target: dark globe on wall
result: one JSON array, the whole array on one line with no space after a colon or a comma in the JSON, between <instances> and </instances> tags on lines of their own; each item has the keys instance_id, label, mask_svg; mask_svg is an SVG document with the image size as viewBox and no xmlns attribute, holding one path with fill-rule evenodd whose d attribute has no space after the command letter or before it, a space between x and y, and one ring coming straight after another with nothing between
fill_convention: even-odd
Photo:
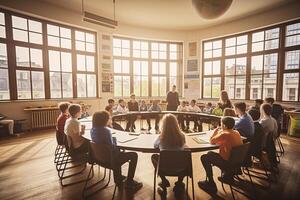
<instances>
[{"instance_id":1,"label":"dark globe on wall","mask_svg":"<svg viewBox=\"0 0 300 200\"><path fill-rule=\"evenodd\" d=\"M213 19L218 17L224 14L229 8L232 3L232 0L192 0L192 2L197 11L200 16L206 19Z\"/></svg>"}]
</instances>

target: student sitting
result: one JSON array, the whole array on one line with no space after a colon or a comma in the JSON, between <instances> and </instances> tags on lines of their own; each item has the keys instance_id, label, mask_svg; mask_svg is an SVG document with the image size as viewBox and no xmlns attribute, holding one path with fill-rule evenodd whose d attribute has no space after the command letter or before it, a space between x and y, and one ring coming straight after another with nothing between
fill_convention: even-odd
<instances>
[{"instance_id":1,"label":"student sitting","mask_svg":"<svg viewBox=\"0 0 300 200\"><path fill-rule=\"evenodd\" d=\"M64 133L65 135L64 130L66 120L69 118L68 109L69 106L71 104L67 102L62 102L60 103L59 104L59 108L61 112L57 119L56 128L56 132L57 130L58 135L56 135L58 141L62 143L63 143Z\"/></svg>"},{"instance_id":2,"label":"student sitting","mask_svg":"<svg viewBox=\"0 0 300 200\"><path fill-rule=\"evenodd\" d=\"M65 123L64 129L64 133L70 137L72 142L72 146L75 150L75 151L79 153L83 153L88 152L88 148L89 142L84 138L81 136L83 135L85 130L85 126L80 124L80 122L78 119L81 115L81 106L78 104L71 104L68 109L69 110L70 118L67 119Z\"/></svg>"},{"instance_id":3,"label":"student sitting","mask_svg":"<svg viewBox=\"0 0 300 200\"><path fill-rule=\"evenodd\" d=\"M262 138L264 134L264 131L260 123L259 122L260 117L260 113L258 110L254 109L250 109L248 112L248 113L252 118L254 122L254 127L255 131L253 139L251 142L251 155L252 155L260 159L261 158L262 148Z\"/></svg>"},{"instance_id":4,"label":"student sitting","mask_svg":"<svg viewBox=\"0 0 300 200\"><path fill-rule=\"evenodd\" d=\"M108 105L111 106L113 113L116 112L117 106L116 107L114 99L108 99Z\"/></svg>"},{"instance_id":5,"label":"student sitting","mask_svg":"<svg viewBox=\"0 0 300 200\"><path fill-rule=\"evenodd\" d=\"M234 128L239 131L240 134L245 137L250 141L251 141L254 135L254 123L251 117L247 112L246 114L246 105L244 102L234 103L235 111L239 117L239 120L235 123L235 127Z\"/></svg>"},{"instance_id":6,"label":"student sitting","mask_svg":"<svg viewBox=\"0 0 300 200\"><path fill-rule=\"evenodd\" d=\"M283 107L279 104L273 103L275 102L274 98L268 97L270 98L265 98L265 103L269 103L272 107L272 114L271 114L273 118L277 121L278 135L279 136L281 132L282 120L284 112L284 111Z\"/></svg>"},{"instance_id":7,"label":"student sitting","mask_svg":"<svg viewBox=\"0 0 300 200\"><path fill-rule=\"evenodd\" d=\"M231 117L223 117L221 121L221 127L214 130L213 134L210 139L211 144L216 144L220 145L220 149L218 153L211 151L201 156L201 161L206 172L206 177L207 175L208 180L198 182L198 186L203 189L212 192L217 192L217 188L213 178L212 166L216 166L222 169L224 169L230 156L231 150L234 147L242 144L242 140L238 131L232 129L234 128L235 120ZM224 177L220 177L224 180L232 180L232 175L228 173L225 173Z\"/></svg>"},{"instance_id":8,"label":"student sitting","mask_svg":"<svg viewBox=\"0 0 300 200\"><path fill-rule=\"evenodd\" d=\"M162 120L161 129L161 133L160 135L155 142L154 146L155 148L159 148L161 152L161 150L184 150L185 142L185 137L183 133L181 131L179 127L178 122L176 118L173 114L165 114ZM175 192L175 195L179 193L184 190L184 183L182 182L184 177L178 176L178 180L175 184L173 191ZM162 181L159 185L162 189L166 190L166 188L170 186L170 184L168 180L167 180L165 176L160 176L160 177ZM159 159L159 155L157 154L153 154L151 158L154 167L156 168Z\"/></svg>"},{"instance_id":9,"label":"student sitting","mask_svg":"<svg viewBox=\"0 0 300 200\"><path fill-rule=\"evenodd\" d=\"M121 99L117 102L119 103L116 110L116 113L120 114L125 113L129 112L128 111L128 108L126 106L126 102L122 99Z\"/></svg>"},{"instance_id":10,"label":"student sitting","mask_svg":"<svg viewBox=\"0 0 300 200\"><path fill-rule=\"evenodd\" d=\"M185 119L185 115L181 114L179 114L178 117L178 121L182 130L186 130L185 123L184 124ZM185 101L181 101L181 104L177 107L177 111L180 112L187 112L188 110L188 106L187 106Z\"/></svg>"},{"instance_id":11,"label":"student sitting","mask_svg":"<svg viewBox=\"0 0 300 200\"><path fill-rule=\"evenodd\" d=\"M141 104L139 107L139 111L144 112L148 111L148 108L144 99L143 101L142 99Z\"/></svg>"},{"instance_id":12,"label":"student sitting","mask_svg":"<svg viewBox=\"0 0 300 200\"><path fill-rule=\"evenodd\" d=\"M234 110L230 108L225 108L223 112L223 116L227 116L236 117L236 114Z\"/></svg>"},{"instance_id":13,"label":"student sitting","mask_svg":"<svg viewBox=\"0 0 300 200\"><path fill-rule=\"evenodd\" d=\"M152 112L153 111L157 112L161 112L161 108L158 103L160 101L156 100L154 100L153 99L152 104L149 108L148 111ZM157 132L159 128L158 123L159 125L159 115L155 115L153 116L155 119L155 129ZM152 116L150 116L147 118L148 130L151 130L151 125L150 118L152 118Z\"/></svg>"},{"instance_id":14,"label":"student sitting","mask_svg":"<svg viewBox=\"0 0 300 200\"><path fill-rule=\"evenodd\" d=\"M130 97L130 101L128 103L128 110L131 111L139 111L139 108L138 103L135 99L135 95L133 94L131 94ZM126 127L126 131L127 131L131 130L130 131L134 132L135 126L135 122L137 118L135 115L131 115L128 117L128 121Z\"/></svg>"},{"instance_id":15,"label":"student sitting","mask_svg":"<svg viewBox=\"0 0 300 200\"><path fill-rule=\"evenodd\" d=\"M117 148L114 152L114 159L117 164L116 168L113 171L114 179L117 186L120 187L122 186L122 182L123 180L121 166L125 163L129 161L129 165L127 178L125 188L130 190L136 191L142 188L143 184L134 180L133 179L135 174L138 157L137 152L120 152ZM91 138L94 143L99 144L103 144L110 145L116 148L116 144L112 137L111 131L106 127L111 125L111 119L110 114L106 111L100 111L93 114L92 124L93 128L91 130Z\"/></svg>"},{"instance_id":16,"label":"student sitting","mask_svg":"<svg viewBox=\"0 0 300 200\"><path fill-rule=\"evenodd\" d=\"M250 109L258 110L260 113L260 107L263 103L263 100L261 99L255 99L255 104L253 107L252 105Z\"/></svg>"},{"instance_id":17,"label":"student sitting","mask_svg":"<svg viewBox=\"0 0 300 200\"><path fill-rule=\"evenodd\" d=\"M187 122L187 131L189 128L190 121L193 121L194 122L194 126L193 130L194 132L199 131L199 132L202 131L202 126L200 126L199 122L198 124L198 119L197 117L189 116L188 115ZM188 112L197 112L195 113L201 112L201 110L196 104L196 100L191 100L190 105L188 107Z\"/></svg>"},{"instance_id":18,"label":"student sitting","mask_svg":"<svg viewBox=\"0 0 300 200\"><path fill-rule=\"evenodd\" d=\"M271 116L272 112L272 107L270 104L266 103L263 103L261 107L261 114L260 123L263 128L264 132L264 134L262 143L263 149L266 145L266 141L269 134L271 134L274 139L278 138L277 137L277 133L278 129L276 120Z\"/></svg>"},{"instance_id":19,"label":"student sitting","mask_svg":"<svg viewBox=\"0 0 300 200\"><path fill-rule=\"evenodd\" d=\"M6 116L5 116L1 114L0 115L0 124L7 125L8 125L9 134L12 135L14 134L14 129L13 131L14 127L14 120L6 119Z\"/></svg>"},{"instance_id":20,"label":"student sitting","mask_svg":"<svg viewBox=\"0 0 300 200\"><path fill-rule=\"evenodd\" d=\"M206 113L211 114L213 109L212 107L212 103L210 102L209 102L205 104L205 107L204 107L202 112Z\"/></svg>"},{"instance_id":21,"label":"student sitting","mask_svg":"<svg viewBox=\"0 0 300 200\"><path fill-rule=\"evenodd\" d=\"M221 116L223 115L223 111L221 107L223 105L221 103L217 103L216 107L212 110L212 114L214 115Z\"/></svg>"},{"instance_id":22,"label":"student sitting","mask_svg":"<svg viewBox=\"0 0 300 200\"><path fill-rule=\"evenodd\" d=\"M112 128L117 130L124 131L124 130L121 125L116 122L114 121L116 120L112 120L111 128L112 126ZM105 109L108 113L109 111L110 116L112 116L113 115L113 111L111 106L109 105L105 107Z\"/></svg>"}]
</instances>

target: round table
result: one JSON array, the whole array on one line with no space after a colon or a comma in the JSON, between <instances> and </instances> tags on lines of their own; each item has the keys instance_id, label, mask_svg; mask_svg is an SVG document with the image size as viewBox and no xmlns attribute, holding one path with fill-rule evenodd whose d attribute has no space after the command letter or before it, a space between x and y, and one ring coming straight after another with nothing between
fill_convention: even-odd
<instances>
[{"instance_id":1,"label":"round table","mask_svg":"<svg viewBox=\"0 0 300 200\"><path fill-rule=\"evenodd\" d=\"M117 141L117 146L121 149L149 153L156 153L160 150L154 147L154 143L159 135L157 134L142 134L138 132L133 133L111 129L112 137L116 137ZM192 152L198 152L211 150L220 148L216 145L210 144L209 140L212 134L212 131L206 131L204 132L198 132L185 134L186 144L186 149ZM192 114L192 113L182 112L178 112L164 111L162 112L129 112L125 114L114 115L113 118L124 117L130 115L139 115L143 116L148 115L153 115L154 113L159 114L173 113L180 114ZM83 137L91 141L90 130L92 127L92 118L88 117L80 120L82 125L83 123L86 127ZM202 113L194 113L193 114L201 116ZM217 116L212 116L216 119L216 117L221 118ZM211 115L205 114L206 117Z\"/></svg>"}]
</instances>

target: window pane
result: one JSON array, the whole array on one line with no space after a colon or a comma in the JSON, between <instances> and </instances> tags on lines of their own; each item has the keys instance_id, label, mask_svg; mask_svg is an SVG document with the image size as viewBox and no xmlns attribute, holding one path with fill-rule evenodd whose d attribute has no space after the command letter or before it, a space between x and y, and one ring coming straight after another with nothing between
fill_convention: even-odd
<instances>
[{"instance_id":1,"label":"window pane","mask_svg":"<svg viewBox=\"0 0 300 200\"><path fill-rule=\"evenodd\" d=\"M64 72L72 72L72 60L71 53L65 52L61 52L61 70Z\"/></svg>"},{"instance_id":2,"label":"window pane","mask_svg":"<svg viewBox=\"0 0 300 200\"><path fill-rule=\"evenodd\" d=\"M31 91L30 76L30 72L28 71L16 70L17 82L17 87L18 99L31 99Z\"/></svg>"},{"instance_id":3,"label":"window pane","mask_svg":"<svg viewBox=\"0 0 300 200\"><path fill-rule=\"evenodd\" d=\"M298 101L298 99L299 93L298 95L299 87L298 89L299 83L299 73L286 73L285 75L284 73L283 86L283 93L282 100L285 101Z\"/></svg>"},{"instance_id":4,"label":"window pane","mask_svg":"<svg viewBox=\"0 0 300 200\"><path fill-rule=\"evenodd\" d=\"M130 71L129 66L129 60L122 60L122 73L129 73L129 69Z\"/></svg>"},{"instance_id":5,"label":"window pane","mask_svg":"<svg viewBox=\"0 0 300 200\"><path fill-rule=\"evenodd\" d=\"M137 96L142 96L140 94L141 80L140 81L141 77L139 76L134 76L134 94Z\"/></svg>"},{"instance_id":6,"label":"window pane","mask_svg":"<svg viewBox=\"0 0 300 200\"><path fill-rule=\"evenodd\" d=\"M220 62L221 61L213 61L213 74L220 74L221 69Z\"/></svg>"},{"instance_id":7,"label":"window pane","mask_svg":"<svg viewBox=\"0 0 300 200\"><path fill-rule=\"evenodd\" d=\"M59 42L59 38L54 36L48 36L48 45L50 46L59 47L60 46Z\"/></svg>"},{"instance_id":8,"label":"window pane","mask_svg":"<svg viewBox=\"0 0 300 200\"><path fill-rule=\"evenodd\" d=\"M152 76L152 96L156 96L160 95L158 94L159 88L159 77L155 76Z\"/></svg>"},{"instance_id":9,"label":"window pane","mask_svg":"<svg viewBox=\"0 0 300 200\"><path fill-rule=\"evenodd\" d=\"M23 29L24 30L28 30L27 21L27 19L21 17L13 16L12 17L12 26L15 28Z\"/></svg>"},{"instance_id":10,"label":"window pane","mask_svg":"<svg viewBox=\"0 0 300 200\"><path fill-rule=\"evenodd\" d=\"M8 65L7 60L7 51L6 44L2 43L0 43L0 67L2 67L7 68Z\"/></svg>"},{"instance_id":11,"label":"window pane","mask_svg":"<svg viewBox=\"0 0 300 200\"><path fill-rule=\"evenodd\" d=\"M87 71L92 72L96 71L95 70L95 63L94 56L86 56L86 63Z\"/></svg>"},{"instance_id":12,"label":"window pane","mask_svg":"<svg viewBox=\"0 0 300 200\"><path fill-rule=\"evenodd\" d=\"M243 58L237 58L236 61L236 75L241 75L246 74L246 64L247 62L246 57L241 57Z\"/></svg>"},{"instance_id":13,"label":"window pane","mask_svg":"<svg viewBox=\"0 0 300 200\"><path fill-rule=\"evenodd\" d=\"M216 50L213 50L213 57L220 57L222 54L222 50L220 49Z\"/></svg>"},{"instance_id":14,"label":"window pane","mask_svg":"<svg viewBox=\"0 0 300 200\"><path fill-rule=\"evenodd\" d=\"M50 71L59 71L61 70L60 59L60 52L56 51L53 51L49 50L49 58L52 58L50 59L49 60L49 65Z\"/></svg>"},{"instance_id":15,"label":"window pane","mask_svg":"<svg viewBox=\"0 0 300 200\"><path fill-rule=\"evenodd\" d=\"M217 40L219 41L213 41L213 49L217 49L222 48L222 40Z\"/></svg>"},{"instance_id":16,"label":"window pane","mask_svg":"<svg viewBox=\"0 0 300 200\"><path fill-rule=\"evenodd\" d=\"M120 76L114 76L114 96L122 96L122 77Z\"/></svg>"},{"instance_id":17,"label":"window pane","mask_svg":"<svg viewBox=\"0 0 300 200\"><path fill-rule=\"evenodd\" d=\"M232 37L234 38L229 38L225 40L226 47L235 46L236 44L236 37Z\"/></svg>"},{"instance_id":18,"label":"window pane","mask_svg":"<svg viewBox=\"0 0 300 200\"><path fill-rule=\"evenodd\" d=\"M47 25L47 33L48 35L59 36L59 27L57 26L52 25L48 24Z\"/></svg>"},{"instance_id":19,"label":"window pane","mask_svg":"<svg viewBox=\"0 0 300 200\"><path fill-rule=\"evenodd\" d=\"M129 49L130 48L130 44L129 40L122 40L122 48L126 48Z\"/></svg>"},{"instance_id":20,"label":"window pane","mask_svg":"<svg viewBox=\"0 0 300 200\"><path fill-rule=\"evenodd\" d=\"M113 39L113 47L120 47L121 49L121 40L119 39Z\"/></svg>"},{"instance_id":21,"label":"window pane","mask_svg":"<svg viewBox=\"0 0 300 200\"><path fill-rule=\"evenodd\" d=\"M8 70L6 69L1 69L0 67L0 100L8 100L10 99L9 88L9 81Z\"/></svg>"},{"instance_id":22,"label":"window pane","mask_svg":"<svg viewBox=\"0 0 300 200\"><path fill-rule=\"evenodd\" d=\"M60 40L61 44L61 48L71 49L71 41L72 40L68 39L61 38Z\"/></svg>"},{"instance_id":23,"label":"window pane","mask_svg":"<svg viewBox=\"0 0 300 200\"><path fill-rule=\"evenodd\" d=\"M204 54L204 58L211 58L212 56L212 51L205 51Z\"/></svg>"},{"instance_id":24,"label":"window pane","mask_svg":"<svg viewBox=\"0 0 300 200\"><path fill-rule=\"evenodd\" d=\"M130 77L128 76L123 76L123 96L130 96Z\"/></svg>"},{"instance_id":25,"label":"window pane","mask_svg":"<svg viewBox=\"0 0 300 200\"><path fill-rule=\"evenodd\" d=\"M141 75L141 72L140 61L134 61L133 66L133 71L134 75Z\"/></svg>"},{"instance_id":26,"label":"window pane","mask_svg":"<svg viewBox=\"0 0 300 200\"><path fill-rule=\"evenodd\" d=\"M86 75L84 74L77 74L77 93L78 97L86 97L87 95L86 87L87 88L86 82L87 84L86 79Z\"/></svg>"},{"instance_id":27,"label":"window pane","mask_svg":"<svg viewBox=\"0 0 300 200\"><path fill-rule=\"evenodd\" d=\"M225 50L225 55L235 55L236 54L235 49L236 51L236 47L227 47Z\"/></svg>"},{"instance_id":28,"label":"window pane","mask_svg":"<svg viewBox=\"0 0 300 200\"><path fill-rule=\"evenodd\" d=\"M71 30L67 28L61 27L60 28L60 37L67 38L71 39Z\"/></svg>"},{"instance_id":29,"label":"window pane","mask_svg":"<svg viewBox=\"0 0 300 200\"><path fill-rule=\"evenodd\" d=\"M76 40L85 41L85 33L80 31L75 31L75 38Z\"/></svg>"},{"instance_id":30,"label":"window pane","mask_svg":"<svg viewBox=\"0 0 300 200\"><path fill-rule=\"evenodd\" d=\"M299 69L300 54L300 50L296 50L294 51L290 51L286 52L285 67L285 69Z\"/></svg>"},{"instance_id":31,"label":"window pane","mask_svg":"<svg viewBox=\"0 0 300 200\"><path fill-rule=\"evenodd\" d=\"M121 56L121 48L113 48L113 55L116 56Z\"/></svg>"},{"instance_id":32,"label":"window pane","mask_svg":"<svg viewBox=\"0 0 300 200\"><path fill-rule=\"evenodd\" d=\"M266 74L264 75L263 88L264 86L263 94L263 98L270 97L274 97L272 98L276 99L276 88L277 78L277 74Z\"/></svg>"},{"instance_id":33,"label":"window pane","mask_svg":"<svg viewBox=\"0 0 300 200\"><path fill-rule=\"evenodd\" d=\"M247 53L247 44L245 45L237 46L236 53L238 54L242 54Z\"/></svg>"},{"instance_id":34,"label":"window pane","mask_svg":"<svg viewBox=\"0 0 300 200\"><path fill-rule=\"evenodd\" d=\"M297 24L292 24L287 26L286 29L286 35L289 35L300 34L300 23L295 23Z\"/></svg>"},{"instance_id":35,"label":"window pane","mask_svg":"<svg viewBox=\"0 0 300 200\"><path fill-rule=\"evenodd\" d=\"M169 49L171 50L169 51L176 52L177 50L177 45L175 44L170 44Z\"/></svg>"},{"instance_id":36,"label":"window pane","mask_svg":"<svg viewBox=\"0 0 300 200\"><path fill-rule=\"evenodd\" d=\"M148 96L148 77L146 77L142 76L142 81L141 79L142 83L142 89L141 87L142 91L142 95L141 96L149 97Z\"/></svg>"},{"instance_id":37,"label":"window pane","mask_svg":"<svg viewBox=\"0 0 300 200\"><path fill-rule=\"evenodd\" d=\"M122 56L129 57L130 55L130 50L128 49L123 49L122 47Z\"/></svg>"},{"instance_id":38,"label":"window pane","mask_svg":"<svg viewBox=\"0 0 300 200\"><path fill-rule=\"evenodd\" d=\"M246 77L244 76L236 76L236 82L235 95L235 99L245 99L245 95L246 81Z\"/></svg>"},{"instance_id":39,"label":"window pane","mask_svg":"<svg viewBox=\"0 0 300 200\"><path fill-rule=\"evenodd\" d=\"M257 56L252 56L251 63L251 73L254 74L261 74L263 69L263 56L261 55Z\"/></svg>"},{"instance_id":40,"label":"window pane","mask_svg":"<svg viewBox=\"0 0 300 200\"><path fill-rule=\"evenodd\" d=\"M203 97L206 98L211 98L211 78L204 78L203 84L204 82L203 89Z\"/></svg>"},{"instance_id":41,"label":"window pane","mask_svg":"<svg viewBox=\"0 0 300 200\"><path fill-rule=\"evenodd\" d=\"M204 65L205 69L204 67L204 75L211 75L212 73L212 62L205 62Z\"/></svg>"},{"instance_id":42,"label":"window pane","mask_svg":"<svg viewBox=\"0 0 300 200\"><path fill-rule=\"evenodd\" d=\"M31 48L30 51L31 67L42 68L43 68L43 59L42 50L40 49L35 49Z\"/></svg>"},{"instance_id":43,"label":"window pane","mask_svg":"<svg viewBox=\"0 0 300 200\"><path fill-rule=\"evenodd\" d=\"M204 49L205 51L213 49L212 48L212 42L205 42L204 45Z\"/></svg>"},{"instance_id":44,"label":"window pane","mask_svg":"<svg viewBox=\"0 0 300 200\"><path fill-rule=\"evenodd\" d=\"M94 75L89 74L88 73L87 78L88 85L87 90L88 88L87 92L87 96L90 97L96 97L96 75Z\"/></svg>"},{"instance_id":45,"label":"window pane","mask_svg":"<svg viewBox=\"0 0 300 200\"><path fill-rule=\"evenodd\" d=\"M177 64L178 63L172 62L170 64L170 74L169 72L170 76L177 76Z\"/></svg>"},{"instance_id":46,"label":"window pane","mask_svg":"<svg viewBox=\"0 0 300 200\"><path fill-rule=\"evenodd\" d=\"M159 74L159 63L157 62L152 62L152 74Z\"/></svg>"},{"instance_id":47,"label":"window pane","mask_svg":"<svg viewBox=\"0 0 300 200\"><path fill-rule=\"evenodd\" d=\"M42 23L37 21L29 20L28 19L29 25L29 30L35 32L42 33Z\"/></svg>"},{"instance_id":48,"label":"window pane","mask_svg":"<svg viewBox=\"0 0 300 200\"><path fill-rule=\"evenodd\" d=\"M17 66L28 67L30 67L29 58L29 48L24 47L20 47L16 46L16 62Z\"/></svg>"},{"instance_id":49,"label":"window pane","mask_svg":"<svg viewBox=\"0 0 300 200\"><path fill-rule=\"evenodd\" d=\"M241 36L237 37L237 45L246 44L247 44L248 40L248 36L246 35Z\"/></svg>"},{"instance_id":50,"label":"window pane","mask_svg":"<svg viewBox=\"0 0 300 200\"><path fill-rule=\"evenodd\" d=\"M235 98L234 95L235 88L234 83L234 76L225 76L225 89L228 93L229 97L230 98L234 99Z\"/></svg>"},{"instance_id":51,"label":"window pane","mask_svg":"<svg viewBox=\"0 0 300 200\"><path fill-rule=\"evenodd\" d=\"M43 44L42 34L37 33L29 32L29 42L32 43L39 44Z\"/></svg>"},{"instance_id":52,"label":"window pane","mask_svg":"<svg viewBox=\"0 0 300 200\"><path fill-rule=\"evenodd\" d=\"M28 32L26 31L15 29L13 29L13 39L19 41L28 42Z\"/></svg>"},{"instance_id":53,"label":"window pane","mask_svg":"<svg viewBox=\"0 0 300 200\"><path fill-rule=\"evenodd\" d=\"M286 47L298 45L300 45L300 33L299 35L295 35L287 37L286 38Z\"/></svg>"},{"instance_id":54,"label":"window pane","mask_svg":"<svg viewBox=\"0 0 300 200\"><path fill-rule=\"evenodd\" d=\"M133 57L138 58L140 57L140 50L133 50Z\"/></svg>"},{"instance_id":55,"label":"window pane","mask_svg":"<svg viewBox=\"0 0 300 200\"><path fill-rule=\"evenodd\" d=\"M275 28L270 30L265 31L265 39L267 40L272 39L279 38L279 28Z\"/></svg>"},{"instance_id":56,"label":"window pane","mask_svg":"<svg viewBox=\"0 0 300 200\"><path fill-rule=\"evenodd\" d=\"M164 62L160 62L159 65L159 74L164 75L162 74L166 74L166 63Z\"/></svg>"},{"instance_id":57,"label":"window pane","mask_svg":"<svg viewBox=\"0 0 300 200\"><path fill-rule=\"evenodd\" d=\"M122 73L122 67L121 60L114 59L114 73Z\"/></svg>"},{"instance_id":58,"label":"window pane","mask_svg":"<svg viewBox=\"0 0 300 200\"><path fill-rule=\"evenodd\" d=\"M221 85L221 78L219 77L216 77L212 78L212 98L218 98L220 97Z\"/></svg>"},{"instance_id":59,"label":"window pane","mask_svg":"<svg viewBox=\"0 0 300 200\"><path fill-rule=\"evenodd\" d=\"M44 81L44 72L31 71L32 79L32 87L33 99L44 98L45 98L45 94Z\"/></svg>"},{"instance_id":60,"label":"window pane","mask_svg":"<svg viewBox=\"0 0 300 200\"><path fill-rule=\"evenodd\" d=\"M261 98L262 84L262 75L252 75L251 78L251 82L250 95L250 99L261 99L262 97Z\"/></svg>"},{"instance_id":61,"label":"window pane","mask_svg":"<svg viewBox=\"0 0 300 200\"><path fill-rule=\"evenodd\" d=\"M91 52L95 52L95 44L87 43L86 44L86 51Z\"/></svg>"},{"instance_id":62,"label":"window pane","mask_svg":"<svg viewBox=\"0 0 300 200\"><path fill-rule=\"evenodd\" d=\"M146 61L142 61L141 64L141 75L143 75L147 76L148 74L148 62Z\"/></svg>"},{"instance_id":63,"label":"window pane","mask_svg":"<svg viewBox=\"0 0 300 200\"><path fill-rule=\"evenodd\" d=\"M69 98L73 97L73 87L72 74L70 73L62 73L62 86L63 98Z\"/></svg>"},{"instance_id":64,"label":"window pane","mask_svg":"<svg viewBox=\"0 0 300 200\"><path fill-rule=\"evenodd\" d=\"M264 43L263 42L259 42L257 43L252 43L252 52L255 52L264 50Z\"/></svg>"},{"instance_id":65,"label":"window pane","mask_svg":"<svg viewBox=\"0 0 300 200\"><path fill-rule=\"evenodd\" d=\"M278 57L277 53L273 53L275 54L269 54L265 55L264 60L264 73L276 73L277 71L277 61Z\"/></svg>"},{"instance_id":66,"label":"window pane","mask_svg":"<svg viewBox=\"0 0 300 200\"><path fill-rule=\"evenodd\" d=\"M85 51L85 42L77 41L76 40L75 47L76 45L76 50L83 51Z\"/></svg>"},{"instance_id":67,"label":"window pane","mask_svg":"<svg viewBox=\"0 0 300 200\"><path fill-rule=\"evenodd\" d=\"M170 82L169 87L170 85L170 91L172 89L173 85L178 85L177 82L177 77L175 76L171 76L170 78Z\"/></svg>"},{"instance_id":68,"label":"window pane","mask_svg":"<svg viewBox=\"0 0 300 200\"><path fill-rule=\"evenodd\" d=\"M235 59L226 59L225 62L225 75L235 75Z\"/></svg>"},{"instance_id":69,"label":"window pane","mask_svg":"<svg viewBox=\"0 0 300 200\"><path fill-rule=\"evenodd\" d=\"M85 56L83 55L77 54L77 70L80 71L86 71L86 67Z\"/></svg>"},{"instance_id":70,"label":"window pane","mask_svg":"<svg viewBox=\"0 0 300 200\"><path fill-rule=\"evenodd\" d=\"M4 13L0 12L0 23L1 25L5 25L5 18Z\"/></svg>"},{"instance_id":71,"label":"window pane","mask_svg":"<svg viewBox=\"0 0 300 200\"><path fill-rule=\"evenodd\" d=\"M159 83L160 81L160 87L159 85L160 91L160 96L166 96L166 77L158 77L160 78Z\"/></svg>"},{"instance_id":72,"label":"window pane","mask_svg":"<svg viewBox=\"0 0 300 200\"><path fill-rule=\"evenodd\" d=\"M93 43L95 43L95 35L90 33L86 33L86 42Z\"/></svg>"},{"instance_id":73,"label":"window pane","mask_svg":"<svg viewBox=\"0 0 300 200\"><path fill-rule=\"evenodd\" d=\"M252 42L263 41L264 39L264 31L260 31L262 32L253 33L252 36Z\"/></svg>"},{"instance_id":74,"label":"window pane","mask_svg":"<svg viewBox=\"0 0 300 200\"><path fill-rule=\"evenodd\" d=\"M59 72L50 72L50 94L51 98L61 98L61 73Z\"/></svg>"},{"instance_id":75,"label":"window pane","mask_svg":"<svg viewBox=\"0 0 300 200\"><path fill-rule=\"evenodd\" d=\"M279 39L274 39L276 40L270 40L265 42L265 50L274 49L278 48L279 44Z\"/></svg>"},{"instance_id":76,"label":"window pane","mask_svg":"<svg viewBox=\"0 0 300 200\"><path fill-rule=\"evenodd\" d=\"M0 26L0 38L6 38L6 30L4 26Z\"/></svg>"}]
</instances>

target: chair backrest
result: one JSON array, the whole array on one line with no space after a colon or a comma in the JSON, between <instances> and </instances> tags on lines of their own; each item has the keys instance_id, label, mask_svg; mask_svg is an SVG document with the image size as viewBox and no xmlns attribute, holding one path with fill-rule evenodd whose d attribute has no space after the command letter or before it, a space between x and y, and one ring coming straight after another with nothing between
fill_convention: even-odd
<instances>
[{"instance_id":1,"label":"chair backrest","mask_svg":"<svg viewBox=\"0 0 300 200\"><path fill-rule=\"evenodd\" d=\"M179 150L178 151L172 150L164 150L160 152L160 155L158 163L158 169L157 171L159 175L172 176L176 176L180 175L187 176L192 176L192 163L191 152L186 150L183 151Z\"/></svg>"},{"instance_id":2,"label":"chair backrest","mask_svg":"<svg viewBox=\"0 0 300 200\"><path fill-rule=\"evenodd\" d=\"M89 153L89 157L91 162L96 163L106 168L112 169L114 165L114 149L111 145L101 144L97 144L91 141L90 140Z\"/></svg>"},{"instance_id":3,"label":"chair backrest","mask_svg":"<svg viewBox=\"0 0 300 200\"><path fill-rule=\"evenodd\" d=\"M248 152L250 148L250 142L249 142L233 147L231 150L230 156L228 160L229 168L234 169L242 166L247 156Z\"/></svg>"}]
</instances>

